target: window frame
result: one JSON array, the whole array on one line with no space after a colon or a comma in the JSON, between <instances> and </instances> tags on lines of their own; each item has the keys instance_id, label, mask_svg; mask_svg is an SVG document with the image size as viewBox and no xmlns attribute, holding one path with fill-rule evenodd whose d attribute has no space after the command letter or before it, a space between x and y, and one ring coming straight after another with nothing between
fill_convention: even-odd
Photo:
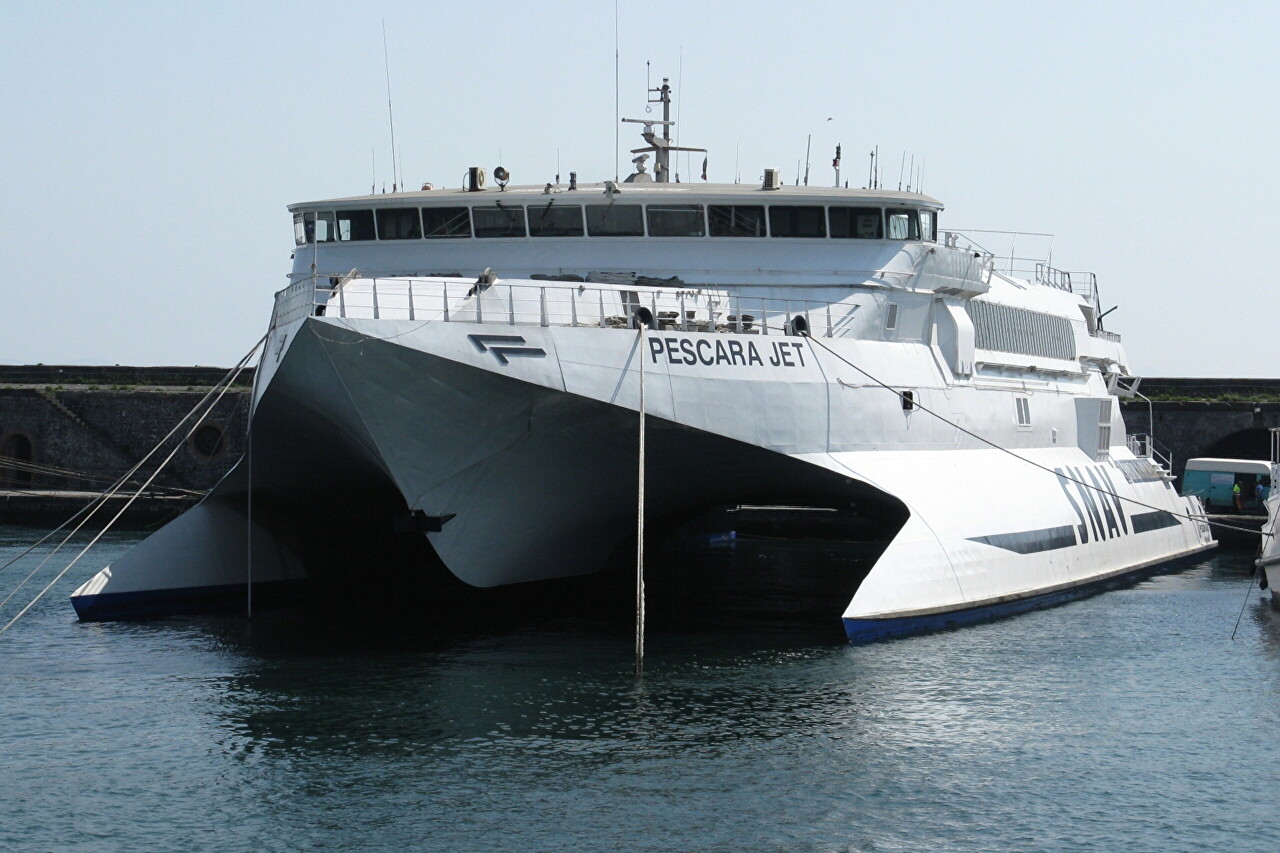
<instances>
[{"instance_id":1,"label":"window frame","mask_svg":"<svg viewBox=\"0 0 1280 853\"><path fill-rule=\"evenodd\" d=\"M708 203L706 207L707 227L707 233L709 237L718 238L737 238L760 239L769 237L767 206L762 204L714 204ZM735 233L716 233L716 221L712 214L713 209L726 210L730 212L730 228L736 222L738 209L759 211L760 218L757 223L759 233L755 234Z\"/></svg>"},{"instance_id":2,"label":"window frame","mask_svg":"<svg viewBox=\"0 0 1280 853\"><path fill-rule=\"evenodd\" d=\"M556 205L555 199L545 204L526 204L526 226L528 234L531 238L571 238L587 236L584 205L577 203ZM552 232L536 233L534 227L534 214L538 213L539 218L543 218L553 210L557 212L562 211L577 210L578 233L558 233Z\"/></svg>"},{"instance_id":3,"label":"window frame","mask_svg":"<svg viewBox=\"0 0 1280 853\"><path fill-rule=\"evenodd\" d=\"M378 241L394 241L417 240L422 239L423 229L421 211L417 206L383 206L374 209L374 214L377 237ZM402 216L407 213L412 213L416 220L408 235L402 236L383 236L384 219L391 219L392 215L395 215L394 221L398 229Z\"/></svg>"},{"instance_id":4,"label":"window frame","mask_svg":"<svg viewBox=\"0 0 1280 853\"><path fill-rule=\"evenodd\" d=\"M770 204L768 208L768 225L770 237L780 239L829 239L829 231L827 225L827 205L805 204L786 204L776 205ZM774 211L786 211L817 210L820 215L818 221L823 232L819 235L809 234L778 234L775 227L775 218ZM792 213L793 223L796 214Z\"/></svg>"},{"instance_id":5,"label":"window frame","mask_svg":"<svg viewBox=\"0 0 1280 853\"><path fill-rule=\"evenodd\" d=\"M921 236L919 213L919 208L893 208L885 207L884 212L884 221L885 239L896 241L911 242L921 242ZM899 215L906 215L908 224L906 237L896 237L891 234L890 224L893 218Z\"/></svg>"},{"instance_id":6,"label":"window frame","mask_svg":"<svg viewBox=\"0 0 1280 853\"><path fill-rule=\"evenodd\" d=\"M664 202L644 205L645 211L645 227L647 236L662 239L691 239L706 238L708 234L707 213L707 205L701 202L693 203L673 203ZM684 233L654 233L652 214L668 212L675 213L693 213L695 208L700 215L698 221L701 227L700 232L696 234Z\"/></svg>"},{"instance_id":7,"label":"window frame","mask_svg":"<svg viewBox=\"0 0 1280 853\"><path fill-rule=\"evenodd\" d=\"M422 220L423 238L428 240L473 238L474 234L472 224L470 205L454 205L452 206L425 206L420 209L420 215ZM464 212L466 229L464 233L427 233L427 211L442 214L447 211L460 211ZM444 224L446 228L452 220L446 220Z\"/></svg>"},{"instance_id":8,"label":"window frame","mask_svg":"<svg viewBox=\"0 0 1280 853\"><path fill-rule=\"evenodd\" d=\"M335 210L335 217L336 224L335 233L338 242L373 242L377 240L376 219L373 208L350 208ZM350 225L356 221L352 214L367 214L369 218L368 223L372 236L368 237L342 239L341 223L343 215L347 213L348 233L354 230Z\"/></svg>"},{"instance_id":9,"label":"window frame","mask_svg":"<svg viewBox=\"0 0 1280 853\"><path fill-rule=\"evenodd\" d=\"M473 236L477 239L519 239L528 237L527 217L524 205L519 204L511 205L503 205L495 200L493 205L476 205L471 207L471 215ZM507 212L509 223L514 224L514 217L518 211L520 227L520 233L482 234L476 220L476 212L496 211Z\"/></svg>"},{"instance_id":10,"label":"window frame","mask_svg":"<svg viewBox=\"0 0 1280 853\"><path fill-rule=\"evenodd\" d=\"M859 206L844 204L836 204L827 206L828 228L828 235L831 239L844 240L885 240L885 212L883 207L877 206ZM856 232L856 212L875 212L877 224L877 234L873 237L861 237ZM832 215L834 211L850 211L850 234L836 235Z\"/></svg>"},{"instance_id":11,"label":"window frame","mask_svg":"<svg viewBox=\"0 0 1280 853\"><path fill-rule=\"evenodd\" d=\"M612 202L604 204L584 204L584 225L586 229L586 235L591 238L628 238L647 237L647 224L644 206L638 203L623 204ZM594 233L592 229L592 215L591 211L604 209L600 216L602 225L610 210L616 208L635 209L639 214L639 233Z\"/></svg>"}]
</instances>

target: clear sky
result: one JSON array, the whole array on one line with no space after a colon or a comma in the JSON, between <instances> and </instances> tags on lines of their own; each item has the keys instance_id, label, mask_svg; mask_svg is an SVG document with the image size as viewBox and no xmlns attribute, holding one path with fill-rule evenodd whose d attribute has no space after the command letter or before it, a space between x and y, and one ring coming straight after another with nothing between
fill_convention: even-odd
<instances>
[{"instance_id":1,"label":"clear sky","mask_svg":"<svg viewBox=\"0 0 1280 853\"><path fill-rule=\"evenodd\" d=\"M467 165L507 166L516 183L541 183L574 169L583 181L611 178L615 169L614 4L606 0L331 3L201 2L0 2L0 363L232 364L266 331L274 291L285 285L292 245L290 202L367 192L392 182L382 30L385 20L396 136L406 183L458 186ZM813 134L811 184L830 183L832 148L841 141L850 186L864 183L869 149L880 148L886 186L897 187L902 153L924 165L922 190L947 204L941 226L1051 232L1055 266L1097 272L1109 328L1122 333L1135 370L1148 376L1280 376L1270 201L1276 198L1280 3L896 3L619 0L621 114L643 115L647 60L677 88L681 142L710 149L710 179L756 181L765 167L779 167L790 184ZM635 147L634 127L623 126L622 147Z\"/></svg>"}]
</instances>

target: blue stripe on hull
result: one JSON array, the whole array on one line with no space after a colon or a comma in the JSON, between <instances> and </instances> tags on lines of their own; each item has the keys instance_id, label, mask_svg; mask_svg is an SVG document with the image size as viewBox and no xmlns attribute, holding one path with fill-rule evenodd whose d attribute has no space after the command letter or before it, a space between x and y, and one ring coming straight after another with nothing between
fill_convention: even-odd
<instances>
[{"instance_id":1,"label":"blue stripe on hull","mask_svg":"<svg viewBox=\"0 0 1280 853\"><path fill-rule=\"evenodd\" d=\"M853 643L867 643L889 638L902 637L942 630L998 619L1033 610L1046 608L1087 597L1107 590L1129 586L1151 575L1174 570L1204 558L1202 551L1108 578L1035 596L973 608L912 617L880 619L843 619L848 640Z\"/></svg>"},{"instance_id":2,"label":"blue stripe on hull","mask_svg":"<svg viewBox=\"0 0 1280 853\"><path fill-rule=\"evenodd\" d=\"M77 596L72 596L71 600L80 621L142 620L174 615L198 614L244 610L247 599L247 586L243 584L224 585ZM254 583L253 588L254 608L276 606L294 601L309 583L305 580L283 580Z\"/></svg>"}]
</instances>

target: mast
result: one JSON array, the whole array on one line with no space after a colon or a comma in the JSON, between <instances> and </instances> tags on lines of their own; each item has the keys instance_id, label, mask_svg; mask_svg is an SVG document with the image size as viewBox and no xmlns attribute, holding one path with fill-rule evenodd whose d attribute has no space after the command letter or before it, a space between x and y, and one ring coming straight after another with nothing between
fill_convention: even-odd
<instances>
[{"instance_id":1,"label":"mast","mask_svg":"<svg viewBox=\"0 0 1280 853\"><path fill-rule=\"evenodd\" d=\"M650 103L661 102L663 111L663 144L655 146L655 174L657 182L669 182L670 170L671 128L673 124L670 117L671 93L669 79L664 76L661 87L649 91L658 93L657 101L651 98Z\"/></svg>"},{"instance_id":2,"label":"mast","mask_svg":"<svg viewBox=\"0 0 1280 853\"><path fill-rule=\"evenodd\" d=\"M671 151L706 152L704 148L680 147L673 145L672 128L675 123L671 118L671 89L668 78L664 77L660 87L649 89L648 104L662 103L662 120L621 118L622 123L638 123L644 126L642 136L648 146L631 150L632 154L654 153L653 181L663 183L670 182L671 170ZM662 135L658 136L653 128L658 124L662 124ZM641 164L644 158L638 158L632 162ZM643 173L644 169L640 165L638 172Z\"/></svg>"}]
</instances>

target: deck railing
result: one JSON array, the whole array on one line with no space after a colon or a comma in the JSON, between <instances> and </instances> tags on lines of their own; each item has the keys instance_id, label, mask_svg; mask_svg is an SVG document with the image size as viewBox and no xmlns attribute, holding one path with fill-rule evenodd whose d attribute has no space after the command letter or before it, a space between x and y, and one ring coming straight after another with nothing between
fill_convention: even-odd
<instances>
[{"instance_id":1,"label":"deck railing","mask_svg":"<svg viewBox=\"0 0 1280 853\"><path fill-rule=\"evenodd\" d=\"M1173 460L1172 452L1155 439L1152 434L1129 434L1127 438L1127 445L1129 449L1136 457L1145 458L1160 466L1167 472L1171 472Z\"/></svg>"},{"instance_id":2,"label":"deck railing","mask_svg":"<svg viewBox=\"0 0 1280 853\"><path fill-rule=\"evenodd\" d=\"M277 294L273 325L284 325L307 316L460 323L619 328L636 326L645 316L653 329L771 335L807 330L817 337L841 337L850 334L859 305L808 300L745 297L711 289L686 290L572 283L496 282L488 285L466 280L397 278L393 280L355 278L330 286L318 286L312 281L294 283Z\"/></svg>"}]
</instances>

